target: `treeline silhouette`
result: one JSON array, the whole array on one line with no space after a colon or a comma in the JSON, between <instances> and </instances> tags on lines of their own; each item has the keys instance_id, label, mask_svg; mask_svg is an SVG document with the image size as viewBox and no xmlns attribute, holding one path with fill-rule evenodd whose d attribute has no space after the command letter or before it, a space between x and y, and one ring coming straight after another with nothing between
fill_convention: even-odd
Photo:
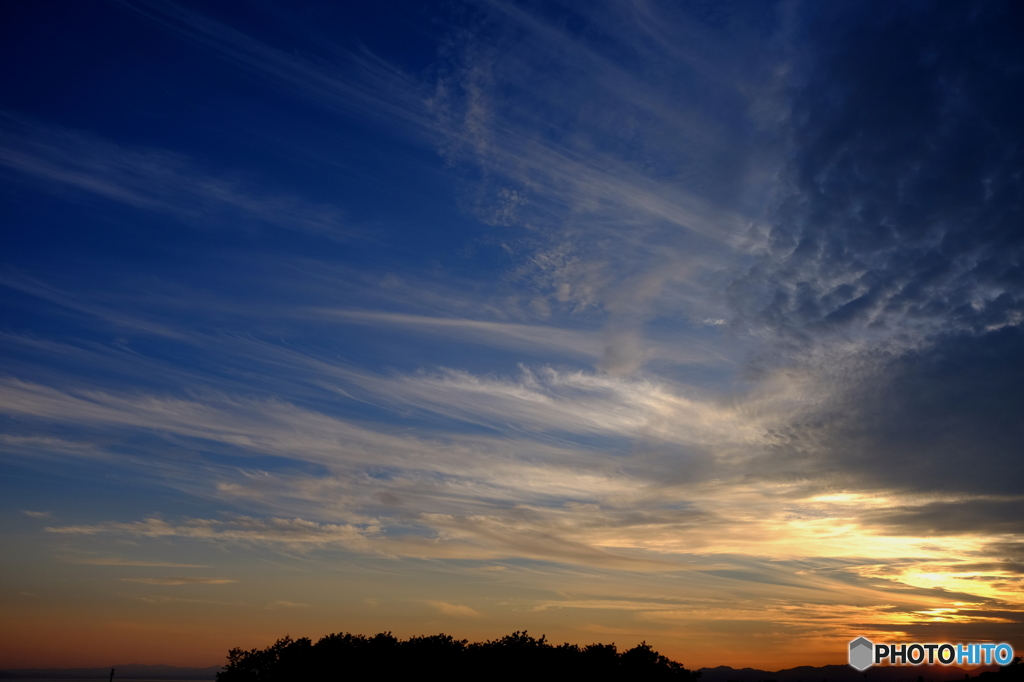
<instances>
[{"instance_id":1,"label":"treeline silhouette","mask_svg":"<svg viewBox=\"0 0 1024 682\"><path fill-rule=\"evenodd\" d=\"M973 678L982 682L1024 682L1024 660L1019 655L1013 659L1010 665L1002 667L998 670L994 671L985 671Z\"/></svg>"},{"instance_id":2,"label":"treeline silhouette","mask_svg":"<svg viewBox=\"0 0 1024 682\"><path fill-rule=\"evenodd\" d=\"M398 639L387 632L368 637L346 633L327 635L314 644L308 637L294 640L287 636L263 649L246 650L235 648L229 651L226 668L217 674L218 682L295 682L354 679L416 679L429 674L441 675L445 679L527 680L550 679L615 680L696 680L700 675L661 655L645 642L620 653L615 644L591 644L583 647L573 644L551 645L543 635L538 639L518 631L499 639L473 643L443 634Z\"/></svg>"}]
</instances>

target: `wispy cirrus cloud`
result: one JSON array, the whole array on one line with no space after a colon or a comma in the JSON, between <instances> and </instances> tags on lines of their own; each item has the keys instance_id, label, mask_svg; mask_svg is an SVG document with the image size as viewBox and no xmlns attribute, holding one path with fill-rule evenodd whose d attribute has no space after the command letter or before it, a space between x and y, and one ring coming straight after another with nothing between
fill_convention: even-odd
<instances>
[{"instance_id":1,"label":"wispy cirrus cloud","mask_svg":"<svg viewBox=\"0 0 1024 682\"><path fill-rule=\"evenodd\" d=\"M750 50L722 51L714 61L697 49L681 48L678 35L695 35L693 46L707 42L707 26L685 12L658 3L583 8L573 3L529 9L516 3L492 2L483 4L479 28L450 51L431 103L448 142L444 151L454 162L478 169L483 178L467 191L467 203L485 223L527 227L525 235L503 239L518 258L517 275L547 309L568 315L597 314L606 324L606 341L600 367L609 373L628 374L644 366L650 346L648 324L658 318L678 332L726 315L725 298L717 289L718 282L760 242L750 227L760 223L771 198L771 183L783 156L772 154L782 87L770 67L782 59L768 50L754 59ZM720 46L753 37L763 30L766 12L736 12L718 37ZM739 72L761 76L743 79ZM672 25L672 39L663 31Z\"/></svg>"},{"instance_id":2,"label":"wispy cirrus cloud","mask_svg":"<svg viewBox=\"0 0 1024 682\"><path fill-rule=\"evenodd\" d=\"M158 561L134 560L117 557L66 556L62 558L69 563L86 565L109 566L148 567L167 568L209 568L209 565L181 563Z\"/></svg>"},{"instance_id":3,"label":"wispy cirrus cloud","mask_svg":"<svg viewBox=\"0 0 1024 682\"><path fill-rule=\"evenodd\" d=\"M607 334L599 331L583 331L538 324L532 325L460 318L441 317L360 310L320 309L312 312L326 319L334 318L345 323L399 327L425 333L448 337L461 343L475 342L490 348L564 354L599 361L605 354L610 340ZM728 365L736 362L721 351L695 340L686 347L682 347L648 341L643 349L643 361L662 360L683 364Z\"/></svg>"},{"instance_id":4,"label":"wispy cirrus cloud","mask_svg":"<svg viewBox=\"0 0 1024 682\"><path fill-rule=\"evenodd\" d=\"M735 201L761 182L758 174L775 161L746 159L754 126L734 113L766 99L753 80L738 86L723 62L750 57L722 49L719 61L680 48L660 30L663 24L686 25L688 34L701 35L701 27L680 13L654 6L587 13L589 23L612 38L611 46L565 31L558 19L502 2L480 6L480 40L453 41L444 52L439 76L434 83L416 79L368 55L335 54L324 45L324 60L303 59L177 3L126 3L180 36L265 83L290 90L319 107L385 118L421 142L441 149L453 163L478 167L486 180L466 190L466 205L487 223L525 226L530 230L500 239L521 264L513 275L531 288L527 310L543 318L553 309L566 313L596 309L614 319L605 338L602 367L626 374L644 364L648 347L642 327L649 319L668 313L682 326L720 315L723 301L713 302L699 282L728 267L745 248L748 224L759 212L766 197ZM663 89L671 78L705 97L709 91L731 115L718 117ZM615 59L615 48L634 44L641 38L653 70ZM756 30L750 16L732 28L739 33ZM581 81L599 84L595 90L580 87ZM344 61L350 68L331 67Z\"/></svg>"},{"instance_id":5,"label":"wispy cirrus cloud","mask_svg":"<svg viewBox=\"0 0 1024 682\"><path fill-rule=\"evenodd\" d=\"M0 117L0 164L41 186L70 187L129 206L170 215L195 228L224 227L243 220L243 229L271 226L338 239L352 237L353 230L340 210L332 206L314 203L293 195L269 193L253 181L231 176L230 171L219 174L203 167L201 163L180 153L120 145L91 134L40 124L3 113Z\"/></svg>"},{"instance_id":6,"label":"wispy cirrus cloud","mask_svg":"<svg viewBox=\"0 0 1024 682\"><path fill-rule=\"evenodd\" d=\"M163 537L177 537L210 540L227 540L241 542L275 543L295 547L336 545L337 546L360 545L366 532L373 532L374 528L362 529L350 525L322 524L301 519L284 519L278 518L260 519L240 516L225 520L188 519L178 525L156 518L150 518L140 522L47 527L45 532L68 535L91 535L110 533L154 538Z\"/></svg>"},{"instance_id":7,"label":"wispy cirrus cloud","mask_svg":"<svg viewBox=\"0 0 1024 682\"><path fill-rule=\"evenodd\" d=\"M303 41L318 51L316 58L310 59L274 46L215 18L208 13L198 12L180 3L148 0L121 0L124 5L154 21L183 40L200 46L216 57L233 65L263 84L268 84L320 106L342 113L357 113L374 117L385 115L391 124L399 123L411 127L421 135L428 120L423 102L424 86L392 64L367 52L340 51L328 41L316 41L315 35L304 34Z\"/></svg>"},{"instance_id":8,"label":"wispy cirrus cloud","mask_svg":"<svg viewBox=\"0 0 1024 682\"><path fill-rule=\"evenodd\" d=\"M351 524L389 524L414 510L415 524L438 536L479 546L481 557L515 554L600 562L608 548L662 552L737 552L742 548L777 556L796 556L811 542L821 556L848 552L845 532L883 531L867 542L876 555L887 555L908 542L893 518L941 518L973 505L1012 515L1013 503L993 506L982 498L958 497L936 506L933 496L903 497L899 514L885 493L844 493L834 498L820 497L818 478L837 477L812 458L780 473L777 430L803 413L814 415L818 405L801 385L767 384L762 398L731 405L677 395L669 385L584 373L526 372L519 378L477 377L464 372L382 376L344 370L338 374L365 391L367 399L405 410L414 409L495 429L495 436L472 436L438 432L435 440L402 436L275 401L240 400L216 394L188 399L58 390L16 381L5 381L3 411L63 422L168 432L230 446L240 466L216 465L217 477L203 486L186 475L181 484L210 495L284 509L301 507L347 519L344 537L328 537L316 530L296 541L300 547L365 542ZM155 521L137 526L85 526L63 531L82 533L116 532L191 537L220 535L217 524L176 527ZM322 473L247 468L243 459L260 453L325 467ZM597 436L647 443L630 457L569 443ZM385 552L427 551L410 541ZM945 552L963 540L955 531L941 544ZM248 533L253 541L273 540L269 534ZM841 481L856 487L860 479L847 473ZM369 475L382 466L390 472L385 479ZM514 514L500 509L508 502L518 506ZM796 474L804 479L797 483L783 482ZM161 466L181 469L172 459Z\"/></svg>"},{"instance_id":9,"label":"wispy cirrus cloud","mask_svg":"<svg viewBox=\"0 0 1024 682\"><path fill-rule=\"evenodd\" d=\"M492 348L556 352L591 358L601 357L602 345L600 336L593 333L555 328L544 325L533 325L466 319L434 317L430 316L355 310L337 310L330 309L311 311L324 318L334 318L347 323L399 327L452 337L458 337L463 340L471 339Z\"/></svg>"},{"instance_id":10,"label":"wispy cirrus cloud","mask_svg":"<svg viewBox=\"0 0 1024 682\"><path fill-rule=\"evenodd\" d=\"M183 585L217 585L233 583L237 581L231 579L217 578L209 578L189 576L175 576L177 577L155 578L121 578L122 581L138 583L150 585L178 586Z\"/></svg>"}]
</instances>

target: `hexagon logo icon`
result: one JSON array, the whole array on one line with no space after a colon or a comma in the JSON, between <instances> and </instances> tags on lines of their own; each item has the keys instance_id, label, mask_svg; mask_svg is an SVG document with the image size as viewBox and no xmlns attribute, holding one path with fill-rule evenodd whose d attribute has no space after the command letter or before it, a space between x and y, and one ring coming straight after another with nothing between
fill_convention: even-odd
<instances>
[{"instance_id":1,"label":"hexagon logo icon","mask_svg":"<svg viewBox=\"0 0 1024 682\"><path fill-rule=\"evenodd\" d=\"M862 636L849 643L849 664L859 671L865 670L873 664L873 643Z\"/></svg>"}]
</instances>

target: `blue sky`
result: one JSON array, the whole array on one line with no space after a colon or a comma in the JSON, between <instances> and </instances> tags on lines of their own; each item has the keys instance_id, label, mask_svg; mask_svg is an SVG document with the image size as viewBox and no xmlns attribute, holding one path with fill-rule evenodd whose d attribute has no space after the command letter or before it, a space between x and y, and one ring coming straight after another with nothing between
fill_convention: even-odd
<instances>
[{"instance_id":1,"label":"blue sky","mask_svg":"<svg viewBox=\"0 0 1024 682\"><path fill-rule=\"evenodd\" d=\"M290 3L179 2L7 3L0 18L0 472L4 633L0 665L219 664L228 648L340 631L492 637L523 628L559 641L649 642L688 666L842 663L851 638L1013 642L1021 624L1024 542L1021 444L1024 207L1021 9L1013 4L612 2Z\"/></svg>"}]
</instances>

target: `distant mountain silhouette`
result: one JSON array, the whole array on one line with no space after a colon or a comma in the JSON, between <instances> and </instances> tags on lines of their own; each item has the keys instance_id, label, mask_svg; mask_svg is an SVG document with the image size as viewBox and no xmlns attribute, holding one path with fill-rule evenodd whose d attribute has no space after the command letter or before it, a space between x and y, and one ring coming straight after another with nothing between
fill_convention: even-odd
<instances>
[{"instance_id":1,"label":"distant mountain silhouette","mask_svg":"<svg viewBox=\"0 0 1024 682\"><path fill-rule=\"evenodd\" d=\"M827 665L818 667L802 666L773 672L749 668L736 669L726 666L711 668L700 668L701 682L898 682L906 681L915 682L921 677L923 682L944 682L961 681L968 677L973 678L984 672L999 670L999 666L984 666L968 670L953 666L930 665L914 666L872 666L861 673L847 665Z\"/></svg>"},{"instance_id":2,"label":"distant mountain silhouette","mask_svg":"<svg viewBox=\"0 0 1024 682\"><path fill-rule=\"evenodd\" d=\"M25 679L109 679L111 668L116 668L115 681L120 679L163 680L214 680L222 666L213 666L204 668L182 667L163 665L126 664L86 668L37 668L0 671L0 679L20 678Z\"/></svg>"}]
</instances>

